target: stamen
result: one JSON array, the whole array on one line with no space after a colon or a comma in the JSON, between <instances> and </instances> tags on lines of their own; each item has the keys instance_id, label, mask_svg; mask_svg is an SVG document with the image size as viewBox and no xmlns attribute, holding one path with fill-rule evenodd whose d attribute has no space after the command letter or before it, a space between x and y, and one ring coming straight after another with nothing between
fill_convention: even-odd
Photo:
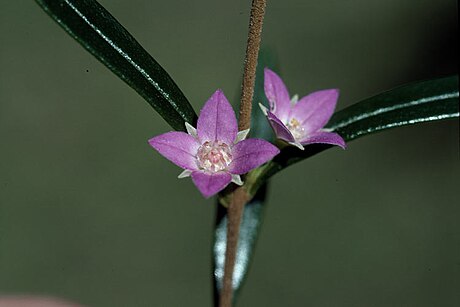
<instances>
[{"instance_id":1,"label":"stamen","mask_svg":"<svg viewBox=\"0 0 460 307\"><path fill-rule=\"evenodd\" d=\"M222 142L213 142L207 141L199 147L197 155L198 166L202 169L211 172L216 172L220 171L225 170L232 161L232 157L230 147L226 144Z\"/></svg>"},{"instance_id":2,"label":"stamen","mask_svg":"<svg viewBox=\"0 0 460 307\"><path fill-rule=\"evenodd\" d=\"M296 118L291 118L289 122L287 123L287 127L290 131L296 140L298 140L302 139L305 135L305 130L300 123Z\"/></svg>"}]
</instances>

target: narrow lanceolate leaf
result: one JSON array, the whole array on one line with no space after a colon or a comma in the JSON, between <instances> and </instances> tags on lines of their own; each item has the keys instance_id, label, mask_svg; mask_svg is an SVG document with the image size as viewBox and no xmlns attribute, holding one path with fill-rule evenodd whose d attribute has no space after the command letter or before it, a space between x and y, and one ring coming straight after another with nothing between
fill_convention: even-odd
<instances>
[{"instance_id":1,"label":"narrow lanceolate leaf","mask_svg":"<svg viewBox=\"0 0 460 307\"><path fill-rule=\"evenodd\" d=\"M184 122L195 123L196 115L192 107L179 88L165 70L161 67L117 20L95 0L36 0L39 5L62 27L85 48L136 91L176 130L185 130Z\"/></svg>"},{"instance_id":2,"label":"narrow lanceolate leaf","mask_svg":"<svg viewBox=\"0 0 460 307\"><path fill-rule=\"evenodd\" d=\"M383 130L396 127L431 121L436 121L445 119L454 118L459 116L459 107L458 100L459 96L458 85L458 76L450 77L420 82L397 88L383 93L358 103L335 114L326 127L340 134L345 140L349 141L362 136Z\"/></svg>"},{"instance_id":3,"label":"narrow lanceolate leaf","mask_svg":"<svg viewBox=\"0 0 460 307\"><path fill-rule=\"evenodd\" d=\"M458 75L426 81L418 82L396 88L357 103L334 114L326 127L330 131L336 132L342 136L346 142L377 132L392 128L426 122L450 119L459 117L459 102ZM291 146L285 147L273 161L249 174L249 178L247 187L251 194L255 193L258 187L268 178L286 167L331 147L331 145L315 144L310 146L306 146L304 152Z\"/></svg>"}]
</instances>

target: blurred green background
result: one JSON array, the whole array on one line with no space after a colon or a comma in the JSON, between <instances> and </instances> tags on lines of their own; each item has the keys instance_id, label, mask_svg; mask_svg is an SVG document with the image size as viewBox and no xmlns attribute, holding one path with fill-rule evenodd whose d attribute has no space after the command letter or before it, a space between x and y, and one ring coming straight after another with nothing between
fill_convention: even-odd
<instances>
[{"instance_id":1,"label":"blurred green background","mask_svg":"<svg viewBox=\"0 0 460 307\"><path fill-rule=\"evenodd\" d=\"M171 130L159 115L139 96L74 41L32 1L2 1L0 13L0 294L44 294L66 298L88 306L211 306L211 244L216 202L202 198L189 180L176 180L179 169L148 147L147 138ZM459 165L459 129L457 120L397 129L354 141L345 152L336 147L290 168L272 178L266 216L250 274L239 300L239 306L460 306L460 206L458 201ZM338 110L383 90L411 81L457 73L458 31L457 0L320 1L282 0L268 2L262 45L274 47L280 59L281 73L292 94L304 95L318 89L336 87L341 89ZM197 110L218 87L236 104L242 74L250 1L196 1L100 0L173 77Z\"/></svg>"}]
</instances>

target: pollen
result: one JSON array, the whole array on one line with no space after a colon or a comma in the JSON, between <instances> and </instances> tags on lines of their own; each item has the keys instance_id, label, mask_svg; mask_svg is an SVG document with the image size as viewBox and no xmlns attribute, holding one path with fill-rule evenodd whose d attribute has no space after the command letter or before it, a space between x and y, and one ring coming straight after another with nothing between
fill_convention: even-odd
<instances>
[{"instance_id":1,"label":"pollen","mask_svg":"<svg viewBox=\"0 0 460 307\"><path fill-rule=\"evenodd\" d=\"M232 160L231 150L229 146L223 142L215 141L216 142L207 141L200 146L198 150L197 157L198 164L199 168L209 172L218 172L227 169Z\"/></svg>"},{"instance_id":2,"label":"pollen","mask_svg":"<svg viewBox=\"0 0 460 307\"><path fill-rule=\"evenodd\" d=\"M305 130L298 120L295 118L291 118L287 124L286 126L290 131L296 140L298 140L302 139L305 135Z\"/></svg>"}]
</instances>

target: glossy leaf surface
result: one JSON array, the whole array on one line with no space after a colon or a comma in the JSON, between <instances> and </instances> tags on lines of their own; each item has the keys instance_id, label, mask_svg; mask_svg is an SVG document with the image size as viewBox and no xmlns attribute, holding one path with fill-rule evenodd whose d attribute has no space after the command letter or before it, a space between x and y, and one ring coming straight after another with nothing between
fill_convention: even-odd
<instances>
[{"instance_id":1,"label":"glossy leaf surface","mask_svg":"<svg viewBox=\"0 0 460 307\"><path fill-rule=\"evenodd\" d=\"M458 99L459 95L458 88L458 76L449 77L415 83L397 88L372 97L334 114L326 127L338 133L348 141L372 133L391 128L419 123L421 122L434 121L452 118L459 116L459 110Z\"/></svg>"},{"instance_id":2,"label":"glossy leaf surface","mask_svg":"<svg viewBox=\"0 0 460 307\"><path fill-rule=\"evenodd\" d=\"M195 123L197 117L192 107L182 92L169 75L116 19L96 1L92 0L35 0L39 5L62 27L85 48L136 91L176 130L185 130L184 122Z\"/></svg>"}]
</instances>

